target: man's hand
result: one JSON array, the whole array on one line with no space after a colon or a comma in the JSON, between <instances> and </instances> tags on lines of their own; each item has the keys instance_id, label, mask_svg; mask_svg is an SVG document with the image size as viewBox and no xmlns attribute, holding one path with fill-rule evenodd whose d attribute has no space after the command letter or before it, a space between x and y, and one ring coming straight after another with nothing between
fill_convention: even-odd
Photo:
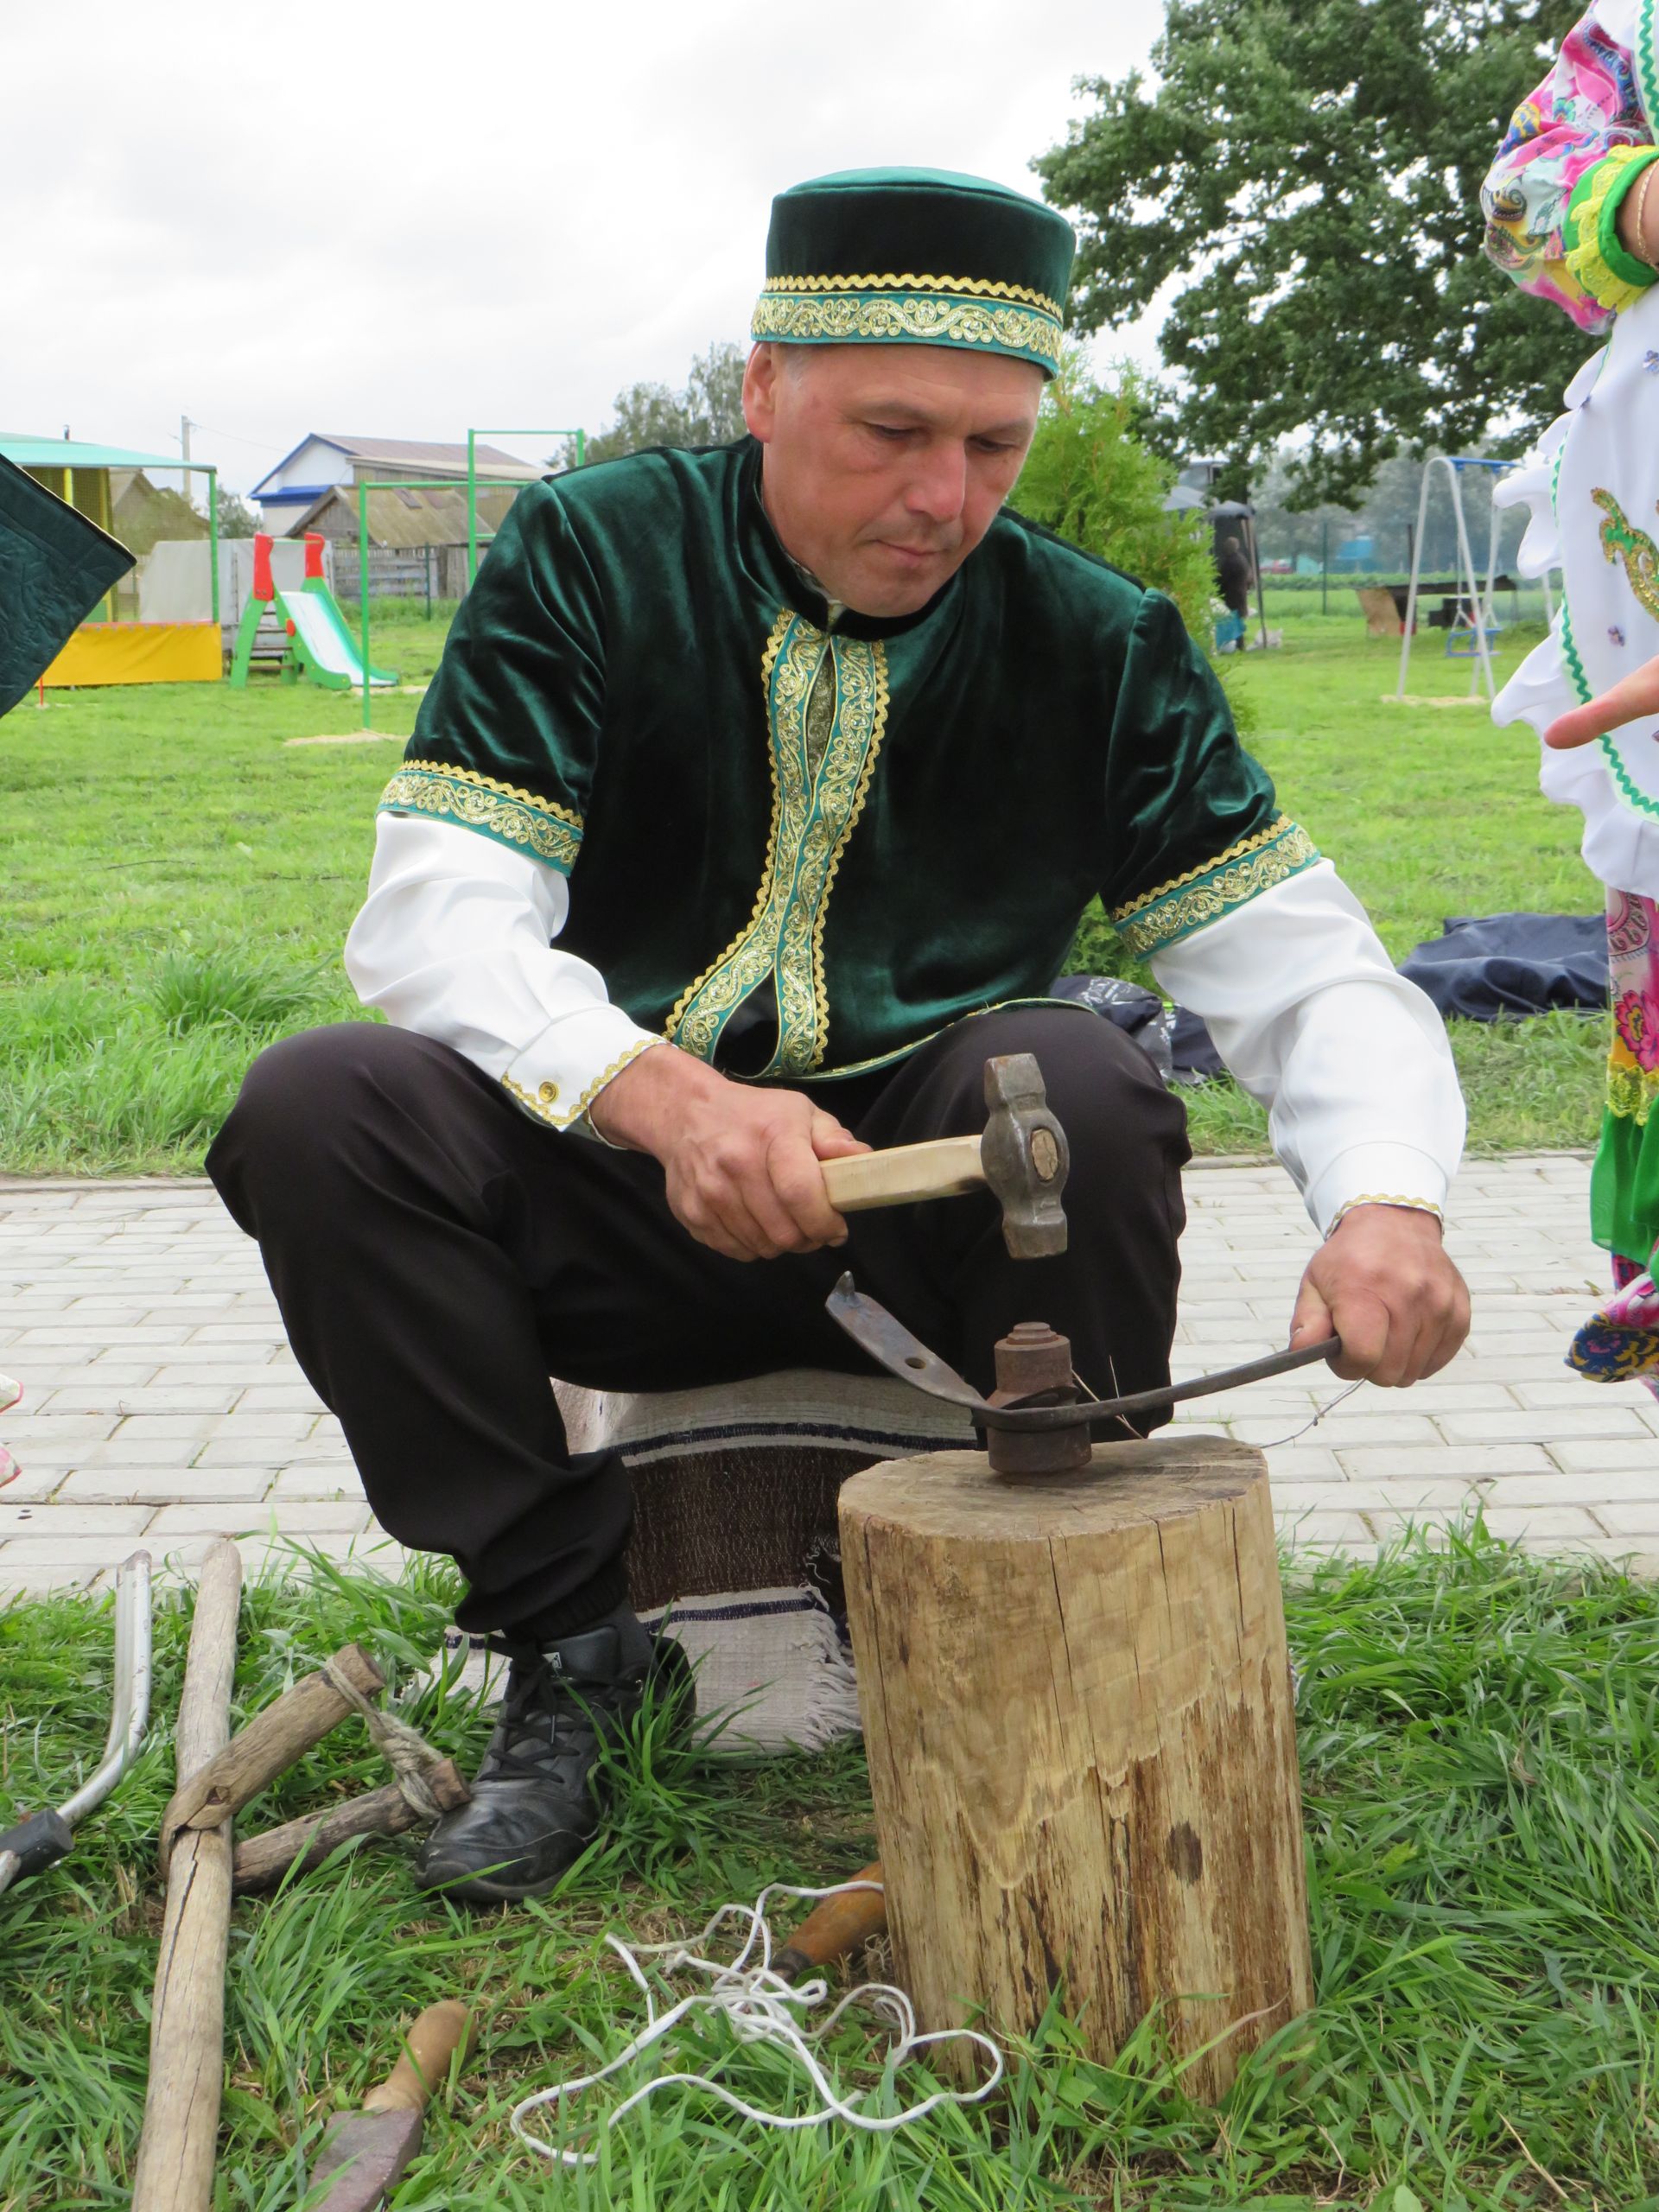
<instances>
[{"instance_id":1,"label":"man's hand","mask_svg":"<svg viewBox=\"0 0 1659 2212\"><path fill-rule=\"evenodd\" d=\"M818 1162L870 1149L799 1092L753 1088L730 1080L671 1045L644 1052L600 1092L588 1114L596 1130L611 1143L652 1154L665 1168L667 1199L675 1216L695 1238L729 1258L747 1262L842 1244L849 1235L845 1220L830 1206Z\"/></svg>"},{"instance_id":2,"label":"man's hand","mask_svg":"<svg viewBox=\"0 0 1659 2212\"><path fill-rule=\"evenodd\" d=\"M1649 661L1597 699L1560 717L1544 731L1544 743L1553 749L1566 750L1577 748L1629 722L1659 712L1659 660Z\"/></svg>"},{"instance_id":3,"label":"man's hand","mask_svg":"<svg viewBox=\"0 0 1659 2212\"><path fill-rule=\"evenodd\" d=\"M1470 1298L1460 1274L1443 1252L1440 1224L1433 1214L1402 1208L1367 1204L1347 1213L1309 1265L1303 1278L1293 1319L1291 1345L1339 1334L1344 1350L1333 1370L1340 1377L1390 1387L1407 1387L1445 1368L1464 1343L1470 1327Z\"/></svg>"}]
</instances>

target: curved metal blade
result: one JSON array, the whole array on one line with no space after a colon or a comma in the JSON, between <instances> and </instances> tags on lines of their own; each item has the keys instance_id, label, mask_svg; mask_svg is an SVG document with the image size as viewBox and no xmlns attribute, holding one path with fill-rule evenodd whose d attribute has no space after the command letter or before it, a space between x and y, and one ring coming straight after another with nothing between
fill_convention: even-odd
<instances>
[{"instance_id":1,"label":"curved metal blade","mask_svg":"<svg viewBox=\"0 0 1659 2212\"><path fill-rule=\"evenodd\" d=\"M1341 1351L1340 1338L1333 1337L1315 1344L1268 1355L1257 1360L1158 1389L1106 1400L1094 1400L1051 1407L987 1407L983 1417L986 1427L1007 1429L1053 1430L1112 1416L1148 1411L1191 1401L1334 1358Z\"/></svg>"},{"instance_id":2,"label":"curved metal blade","mask_svg":"<svg viewBox=\"0 0 1659 2212\"><path fill-rule=\"evenodd\" d=\"M321 2196L310 2198L317 2212L375 2212L419 2151L423 2135L423 2113L405 2110L385 2113L359 2112L339 2117L330 2125L311 2175L313 2190L326 2178L330 2185Z\"/></svg>"},{"instance_id":3,"label":"curved metal blade","mask_svg":"<svg viewBox=\"0 0 1659 2212\"><path fill-rule=\"evenodd\" d=\"M1341 1340L1336 1337L1158 1389L1114 1398L1043 1406L991 1405L878 1302L856 1290L850 1274L844 1274L827 1300L827 1310L841 1327L886 1370L931 1395L969 1408L981 1426L1007 1431L1053 1432L1118 1415L1149 1411L1203 1397L1334 1358L1341 1351Z\"/></svg>"},{"instance_id":4,"label":"curved metal blade","mask_svg":"<svg viewBox=\"0 0 1659 2212\"><path fill-rule=\"evenodd\" d=\"M898 1377L928 1394L982 1414L990 1410L978 1393L875 1300L857 1291L849 1272L841 1276L825 1304L831 1317L876 1363Z\"/></svg>"}]
</instances>

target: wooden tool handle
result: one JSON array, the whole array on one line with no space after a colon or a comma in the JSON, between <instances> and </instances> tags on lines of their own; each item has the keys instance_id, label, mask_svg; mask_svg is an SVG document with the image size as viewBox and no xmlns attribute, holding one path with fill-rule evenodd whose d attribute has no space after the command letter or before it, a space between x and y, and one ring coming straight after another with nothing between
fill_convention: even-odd
<instances>
[{"instance_id":1,"label":"wooden tool handle","mask_svg":"<svg viewBox=\"0 0 1659 2212\"><path fill-rule=\"evenodd\" d=\"M785 1980L796 1981L808 1970L847 1955L870 1937L884 1931L887 1925L886 1894L880 1888L850 1891L821 1900L773 1961L774 1969ZM857 1882L881 1883L881 1863L873 1862L851 1878Z\"/></svg>"},{"instance_id":2,"label":"wooden tool handle","mask_svg":"<svg viewBox=\"0 0 1659 2212\"><path fill-rule=\"evenodd\" d=\"M468 2009L458 2000L443 2000L423 2010L408 2032L404 2049L386 2079L365 2096L362 2109L368 2112L423 2111L435 2088L446 2078L453 2055L459 2049L469 2056L476 2038Z\"/></svg>"},{"instance_id":3,"label":"wooden tool handle","mask_svg":"<svg viewBox=\"0 0 1659 2212\"><path fill-rule=\"evenodd\" d=\"M274 1889L289 1872L304 1872L320 1865L342 1842L365 1835L395 1835L423 1824L424 1815L411 1805L396 1783L238 1841L233 1861L234 1888L238 1895ZM468 1802L471 1792L453 1761L445 1758L425 1773L426 1786L444 1811Z\"/></svg>"},{"instance_id":4,"label":"wooden tool handle","mask_svg":"<svg viewBox=\"0 0 1659 2212\"><path fill-rule=\"evenodd\" d=\"M981 1158L980 1136L946 1139L827 1160L821 1162L828 1196L837 1211L845 1213L965 1193L983 1186L985 1179Z\"/></svg>"}]
</instances>

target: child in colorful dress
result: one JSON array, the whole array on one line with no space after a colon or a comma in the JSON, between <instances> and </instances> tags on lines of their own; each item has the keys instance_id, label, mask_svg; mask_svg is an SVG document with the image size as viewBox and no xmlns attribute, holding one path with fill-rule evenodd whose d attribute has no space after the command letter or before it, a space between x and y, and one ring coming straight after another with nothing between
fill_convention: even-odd
<instances>
[{"instance_id":1,"label":"child in colorful dress","mask_svg":"<svg viewBox=\"0 0 1659 2212\"><path fill-rule=\"evenodd\" d=\"M1614 1015L1606 1108L1592 1185L1592 1234L1612 1256L1615 1295L1574 1340L1568 1363L1598 1381L1659 1376L1659 1294L1653 1281L1659 1227L1659 0L1598 0L1567 37L1551 73L1519 110L1482 191L1488 254L1527 290L1562 308L1586 332L1610 338L1568 386L1566 413L1541 440L1538 461L1503 486L1499 499L1532 509L1519 566L1529 575L1561 569L1564 603L1548 642L1534 652L1495 704L1497 721L1529 721L1545 741L1541 784L1547 795L1583 810L1585 860L1606 888Z\"/></svg>"}]
</instances>

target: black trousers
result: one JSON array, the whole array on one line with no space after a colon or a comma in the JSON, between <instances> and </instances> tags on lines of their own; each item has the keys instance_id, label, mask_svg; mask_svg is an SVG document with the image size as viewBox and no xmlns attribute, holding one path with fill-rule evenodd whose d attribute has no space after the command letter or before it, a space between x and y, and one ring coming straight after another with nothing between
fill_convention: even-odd
<instances>
[{"instance_id":1,"label":"black trousers","mask_svg":"<svg viewBox=\"0 0 1659 2212\"><path fill-rule=\"evenodd\" d=\"M1185 1116L1137 1046L1092 1014L1052 1007L1009 1009L963 1020L893 1069L826 1086L817 1095L856 1135L878 1147L976 1132L984 1125L982 1064L989 1054L1033 1052L1071 1148L1066 1255L1031 1262L1010 1260L988 1193L854 1215L845 1248L744 1265L696 1243L669 1212L658 1163L538 1126L467 1059L433 1039L375 1024L345 1024L287 1039L259 1057L208 1157L208 1171L237 1224L257 1239L298 1363L341 1425L379 1523L405 1546L454 1555L470 1585L461 1624L549 1639L621 1603L631 1507L626 1476L615 1455L569 1453L549 1375L598 1389L645 1391L732 1381L794 1365L861 1371L865 1359L823 1313L823 1300L843 1268L983 1390L992 1387L992 1344L1020 1319L1044 1319L1071 1337L1077 1370L1098 1392L1151 1389L1167 1380L1178 1283Z\"/></svg>"}]
</instances>

